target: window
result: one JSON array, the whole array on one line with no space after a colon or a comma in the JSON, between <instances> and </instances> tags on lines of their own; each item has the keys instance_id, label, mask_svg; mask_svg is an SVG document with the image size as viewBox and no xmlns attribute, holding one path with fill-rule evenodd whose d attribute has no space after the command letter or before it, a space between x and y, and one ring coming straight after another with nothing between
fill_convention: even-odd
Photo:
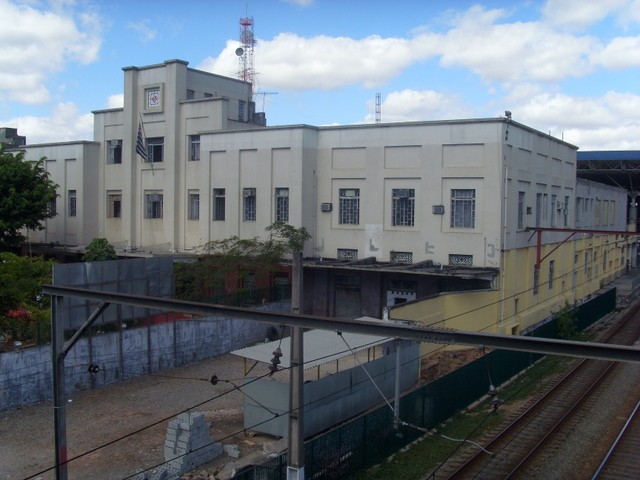
<instances>
[{"instance_id":1,"label":"window","mask_svg":"<svg viewBox=\"0 0 640 480\"><path fill-rule=\"evenodd\" d=\"M199 220L199 193L193 192L189 192L188 197L188 220Z\"/></svg>"},{"instance_id":2,"label":"window","mask_svg":"<svg viewBox=\"0 0 640 480\"><path fill-rule=\"evenodd\" d=\"M152 163L163 162L163 151L164 137L156 137L154 138L147 138L147 153L148 155L147 162Z\"/></svg>"},{"instance_id":3,"label":"window","mask_svg":"<svg viewBox=\"0 0 640 480\"><path fill-rule=\"evenodd\" d=\"M551 196L551 221L550 226L555 228L556 224L556 211L555 213L557 202L557 195L553 194Z\"/></svg>"},{"instance_id":4,"label":"window","mask_svg":"<svg viewBox=\"0 0 640 480\"><path fill-rule=\"evenodd\" d=\"M355 225L359 224L359 189L339 189L339 224L350 224Z\"/></svg>"},{"instance_id":5,"label":"window","mask_svg":"<svg viewBox=\"0 0 640 480\"><path fill-rule=\"evenodd\" d=\"M414 226L415 208L415 189L392 189L392 226Z\"/></svg>"},{"instance_id":6,"label":"window","mask_svg":"<svg viewBox=\"0 0 640 480\"><path fill-rule=\"evenodd\" d=\"M187 90L186 95L186 99L188 100L192 100L195 98L195 94L194 90L188 89Z\"/></svg>"},{"instance_id":7,"label":"window","mask_svg":"<svg viewBox=\"0 0 640 480\"><path fill-rule=\"evenodd\" d=\"M518 191L518 229L524 229L525 199L525 192L520 191L519 193Z\"/></svg>"},{"instance_id":8,"label":"window","mask_svg":"<svg viewBox=\"0 0 640 480\"><path fill-rule=\"evenodd\" d=\"M275 221L284 222L289 222L289 188L275 188Z\"/></svg>"},{"instance_id":9,"label":"window","mask_svg":"<svg viewBox=\"0 0 640 480\"><path fill-rule=\"evenodd\" d=\"M213 96L213 94L206 92L204 92L204 98L212 98Z\"/></svg>"},{"instance_id":10,"label":"window","mask_svg":"<svg viewBox=\"0 0 640 480\"><path fill-rule=\"evenodd\" d=\"M121 193L117 192L107 193L107 218L121 218L122 206L122 197Z\"/></svg>"},{"instance_id":11,"label":"window","mask_svg":"<svg viewBox=\"0 0 640 480\"><path fill-rule=\"evenodd\" d=\"M150 219L159 219L163 218L163 194L154 193L145 194L145 218Z\"/></svg>"},{"instance_id":12,"label":"window","mask_svg":"<svg viewBox=\"0 0 640 480\"><path fill-rule=\"evenodd\" d=\"M568 226L569 224L569 196L565 196L564 199L563 212L563 216L564 226Z\"/></svg>"},{"instance_id":13,"label":"window","mask_svg":"<svg viewBox=\"0 0 640 480\"><path fill-rule=\"evenodd\" d=\"M48 212L51 216L52 217L57 215L57 199L55 198L49 202L48 211Z\"/></svg>"},{"instance_id":14,"label":"window","mask_svg":"<svg viewBox=\"0 0 640 480\"><path fill-rule=\"evenodd\" d=\"M537 192L536 197L536 213L535 224L536 228L541 226L542 214L542 194Z\"/></svg>"},{"instance_id":15,"label":"window","mask_svg":"<svg viewBox=\"0 0 640 480\"><path fill-rule=\"evenodd\" d=\"M243 188L243 221L256 221L256 188Z\"/></svg>"},{"instance_id":16,"label":"window","mask_svg":"<svg viewBox=\"0 0 640 480\"><path fill-rule=\"evenodd\" d=\"M358 253L357 249L352 249L338 248L337 251L337 258L340 260L357 260L358 258Z\"/></svg>"},{"instance_id":17,"label":"window","mask_svg":"<svg viewBox=\"0 0 640 480\"><path fill-rule=\"evenodd\" d=\"M108 140L107 145L108 150L107 159L108 164L122 164L122 140Z\"/></svg>"},{"instance_id":18,"label":"window","mask_svg":"<svg viewBox=\"0 0 640 480\"><path fill-rule=\"evenodd\" d=\"M469 266L469 267L473 266L473 255L455 254L449 254L449 265L464 266Z\"/></svg>"},{"instance_id":19,"label":"window","mask_svg":"<svg viewBox=\"0 0 640 480\"><path fill-rule=\"evenodd\" d=\"M407 264L413 263L413 261L412 252L391 251L390 254L390 261L393 263L409 263Z\"/></svg>"},{"instance_id":20,"label":"window","mask_svg":"<svg viewBox=\"0 0 640 480\"><path fill-rule=\"evenodd\" d=\"M450 228L475 228L475 189L452 189L451 194L451 207Z\"/></svg>"},{"instance_id":21,"label":"window","mask_svg":"<svg viewBox=\"0 0 640 480\"><path fill-rule=\"evenodd\" d=\"M544 193L546 194L543 194L543 211L542 218L545 226L548 218L548 194Z\"/></svg>"},{"instance_id":22,"label":"window","mask_svg":"<svg viewBox=\"0 0 640 480\"><path fill-rule=\"evenodd\" d=\"M548 282L548 286L550 290L553 288L554 270L554 260L550 260L549 263Z\"/></svg>"},{"instance_id":23,"label":"window","mask_svg":"<svg viewBox=\"0 0 640 480\"><path fill-rule=\"evenodd\" d=\"M76 190L69 190L68 193L68 216L71 217L75 217L77 214L77 201Z\"/></svg>"},{"instance_id":24,"label":"window","mask_svg":"<svg viewBox=\"0 0 640 480\"><path fill-rule=\"evenodd\" d=\"M239 100L238 105L238 120L239 122L243 122L245 117L245 108L246 102L242 100Z\"/></svg>"},{"instance_id":25,"label":"window","mask_svg":"<svg viewBox=\"0 0 640 480\"><path fill-rule=\"evenodd\" d=\"M213 221L225 221L225 189L221 188L214 188L213 191Z\"/></svg>"},{"instance_id":26,"label":"window","mask_svg":"<svg viewBox=\"0 0 640 480\"><path fill-rule=\"evenodd\" d=\"M190 135L189 138L189 161L200 161L200 135Z\"/></svg>"}]
</instances>

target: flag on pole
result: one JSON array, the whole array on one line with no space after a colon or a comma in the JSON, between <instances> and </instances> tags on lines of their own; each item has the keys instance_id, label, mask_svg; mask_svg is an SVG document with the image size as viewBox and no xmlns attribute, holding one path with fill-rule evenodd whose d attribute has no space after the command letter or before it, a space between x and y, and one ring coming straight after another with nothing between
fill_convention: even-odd
<instances>
[{"instance_id":1,"label":"flag on pole","mask_svg":"<svg viewBox=\"0 0 640 480\"><path fill-rule=\"evenodd\" d=\"M136 153L140 155L145 163L148 159L147 152L142 127L142 123L140 121L138 129L136 144Z\"/></svg>"}]
</instances>

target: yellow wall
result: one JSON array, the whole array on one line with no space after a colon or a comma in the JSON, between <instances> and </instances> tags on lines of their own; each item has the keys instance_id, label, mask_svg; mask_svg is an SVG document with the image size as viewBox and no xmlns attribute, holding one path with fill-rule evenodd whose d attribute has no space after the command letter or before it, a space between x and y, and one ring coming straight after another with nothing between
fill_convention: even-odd
<instances>
[{"instance_id":1,"label":"yellow wall","mask_svg":"<svg viewBox=\"0 0 640 480\"><path fill-rule=\"evenodd\" d=\"M476 292L445 293L431 298L401 304L391 308L390 317L394 319L417 321L426 325L441 328L504 334L519 334L542 321L561 309L567 302L571 305L581 302L626 272L627 262L631 262L632 245L636 238L619 235L592 235L579 234L584 238L571 239L563 243L542 245L537 294L534 290L534 275L536 259L536 246L508 251L503 253L499 282L500 290ZM421 353L426 354L442 346L423 343ZM553 262L553 282L549 283L551 262Z\"/></svg>"}]
</instances>

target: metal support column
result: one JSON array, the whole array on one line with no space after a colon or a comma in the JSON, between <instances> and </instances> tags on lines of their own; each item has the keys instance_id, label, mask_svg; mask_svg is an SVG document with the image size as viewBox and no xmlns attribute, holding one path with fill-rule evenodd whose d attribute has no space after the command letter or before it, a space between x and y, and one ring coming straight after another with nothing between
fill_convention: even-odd
<instances>
[{"instance_id":1,"label":"metal support column","mask_svg":"<svg viewBox=\"0 0 640 480\"><path fill-rule=\"evenodd\" d=\"M398 431L400 422L399 419L400 397L400 392L401 350L401 341L398 337L395 341L396 349L396 362L395 381L394 404L394 429Z\"/></svg>"},{"instance_id":2,"label":"metal support column","mask_svg":"<svg viewBox=\"0 0 640 480\"><path fill-rule=\"evenodd\" d=\"M288 451L287 480L304 480L304 438L303 405L304 358L303 345L303 328L299 326L293 326L291 333L291 347L289 404ZM292 314L300 314L302 298L302 252L293 252L292 287Z\"/></svg>"},{"instance_id":3,"label":"metal support column","mask_svg":"<svg viewBox=\"0 0 640 480\"><path fill-rule=\"evenodd\" d=\"M67 453L66 430L65 387L64 381L65 377L64 372L64 326L62 316L62 304L63 296L52 296L51 308L52 312L51 336L52 342L53 396L54 415L55 469L55 478L58 480L67 480Z\"/></svg>"}]
</instances>

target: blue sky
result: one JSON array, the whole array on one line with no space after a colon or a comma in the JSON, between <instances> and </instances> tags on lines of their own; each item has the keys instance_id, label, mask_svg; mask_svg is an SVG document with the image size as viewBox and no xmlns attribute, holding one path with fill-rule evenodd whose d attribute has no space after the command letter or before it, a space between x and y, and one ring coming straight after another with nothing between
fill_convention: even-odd
<instances>
[{"instance_id":1,"label":"blue sky","mask_svg":"<svg viewBox=\"0 0 640 480\"><path fill-rule=\"evenodd\" d=\"M0 105L0 126L17 127L30 143L93 139L91 111L122 105L123 67L149 65L176 58L188 61L191 67L235 77L238 67L239 18L249 16L254 20L256 90L275 93L255 96L258 110L265 109L269 125L298 124L324 125L370 123L375 120L375 95L380 92L382 122L495 117L510 109L515 120L575 144L582 149L640 149L640 0L615 0L588 2L582 0L450 2L403 0L184 0L179 2L166 0L0 0Z\"/></svg>"}]
</instances>

